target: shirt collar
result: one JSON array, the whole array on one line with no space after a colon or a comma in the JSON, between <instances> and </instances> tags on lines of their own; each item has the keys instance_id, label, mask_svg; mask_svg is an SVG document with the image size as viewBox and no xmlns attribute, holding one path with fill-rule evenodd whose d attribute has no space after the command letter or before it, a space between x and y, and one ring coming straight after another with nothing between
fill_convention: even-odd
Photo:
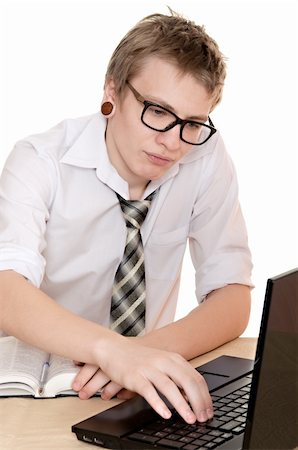
<instances>
[{"instance_id":1,"label":"shirt collar","mask_svg":"<svg viewBox=\"0 0 298 450\"><path fill-rule=\"evenodd\" d=\"M129 198L129 191L127 182L121 178L117 171L112 165L109 159L105 141L106 119L99 114L94 114L78 137L61 159L60 162L66 164L83 168L96 169L96 173L99 179L115 191L119 193L123 198ZM174 177L179 171L180 164L186 164L199 159L212 151L213 145L209 145L212 138L205 144L203 149L194 147L176 164L169 169L162 177L149 183L149 184L143 196L149 195L152 191L157 189L168 180Z\"/></svg>"},{"instance_id":2,"label":"shirt collar","mask_svg":"<svg viewBox=\"0 0 298 450\"><path fill-rule=\"evenodd\" d=\"M73 144L69 148L59 162L83 168L97 168L99 163L99 159L102 148L105 148L105 141L104 136L106 124L106 120L98 114L92 116L87 124Z\"/></svg>"}]
</instances>

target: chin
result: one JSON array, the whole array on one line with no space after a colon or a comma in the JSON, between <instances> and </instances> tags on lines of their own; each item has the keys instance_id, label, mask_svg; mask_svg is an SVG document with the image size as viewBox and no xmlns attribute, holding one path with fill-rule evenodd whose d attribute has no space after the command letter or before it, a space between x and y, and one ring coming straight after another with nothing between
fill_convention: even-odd
<instances>
[{"instance_id":1,"label":"chin","mask_svg":"<svg viewBox=\"0 0 298 450\"><path fill-rule=\"evenodd\" d=\"M150 177L150 181L158 180L158 179L162 177L163 174L158 174L160 175L153 175Z\"/></svg>"},{"instance_id":2,"label":"chin","mask_svg":"<svg viewBox=\"0 0 298 450\"><path fill-rule=\"evenodd\" d=\"M162 177L167 171L168 170L152 170L152 167L151 170L147 170L142 172L144 173L140 175L144 177L144 179L149 180L156 180Z\"/></svg>"}]
</instances>

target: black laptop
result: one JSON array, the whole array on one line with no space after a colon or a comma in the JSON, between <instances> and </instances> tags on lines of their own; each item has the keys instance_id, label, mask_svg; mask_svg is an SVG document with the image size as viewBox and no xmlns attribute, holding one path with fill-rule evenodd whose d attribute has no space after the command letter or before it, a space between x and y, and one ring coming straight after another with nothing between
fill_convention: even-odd
<instances>
[{"instance_id":1,"label":"black laptop","mask_svg":"<svg viewBox=\"0 0 298 450\"><path fill-rule=\"evenodd\" d=\"M241 449L292 449L298 446L298 401L297 394L298 372L298 326L297 322L298 288L298 268L268 280L255 361L236 357L224 356L215 359L197 369L206 379L213 399L215 415L213 419L203 424L197 423L192 425L186 424L174 410L171 419L165 420L158 416L145 400L139 396L108 409L73 426L72 430L79 440L102 447L114 449L176 449L189 450L226 449L232 450Z\"/></svg>"}]
</instances>

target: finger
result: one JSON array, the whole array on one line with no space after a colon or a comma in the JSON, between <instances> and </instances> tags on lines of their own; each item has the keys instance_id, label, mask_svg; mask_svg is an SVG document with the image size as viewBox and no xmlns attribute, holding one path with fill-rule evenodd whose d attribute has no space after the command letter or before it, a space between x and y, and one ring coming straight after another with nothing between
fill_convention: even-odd
<instances>
[{"instance_id":1,"label":"finger","mask_svg":"<svg viewBox=\"0 0 298 450\"><path fill-rule=\"evenodd\" d=\"M119 391L117 395L117 398L121 400L128 400L136 396L137 394L134 392L130 391L126 389L123 389Z\"/></svg>"},{"instance_id":2,"label":"finger","mask_svg":"<svg viewBox=\"0 0 298 450\"><path fill-rule=\"evenodd\" d=\"M143 376L138 376L137 373L133 380L134 387L131 387L131 391L141 395L158 414L165 419L169 419L171 417L172 413L158 394L152 383L148 379ZM104 389L101 397L105 400L109 400L115 391L119 389L119 385L118 385L112 381Z\"/></svg>"},{"instance_id":3,"label":"finger","mask_svg":"<svg viewBox=\"0 0 298 450\"><path fill-rule=\"evenodd\" d=\"M191 382L185 387L187 396L190 402L192 408L199 422L204 422L212 418L214 413L213 408L212 399L208 389L208 386L204 378L199 374L198 380L195 380L195 384ZM198 390L197 385L199 388Z\"/></svg>"},{"instance_id":4,"label":"finger","mask_svg":"<svg viewBox=\"0 0 298 450\"><path fill-rule=\"evenodd\" d=\"M115 396L124 388L115 382L111 381L104 387L104 388L102 391L101 396L103 400L109 400Z\"/></svg>"},{"instance_id":5,"label":"finger","mask_svg":"<svg viewBox=\"0 0 298 450\"><path fill-rule=\"evenodd\" d=\"M171 412L165 403L161 398L157 392L151 381L142 375L138 376L136 373L133 382L134 380L134 385L131 389L132 392L135 392L143 397L148 403L159 415L165 419L169 419L171 416Z\"/></svg>"},{"instance_id":6,"label":"finger","mask_svg":"<svg viewBox=\"0 0 298 450\"><path fill-rule=\"evenodd\" d=\"M157 390L167 398L167 399L175 409L187 423L192 424L196 422L197 418L183 394L180 390L175 382L165 374L159 373L152 381Z\"/></svg>"},{"instance_id":7,"label":"finger","mask_svg":"<svg viewBox=\"0 0 298 450\"><path fill-rule=\"evenodd\" d=\"M79 371L75 377L72 384L72 389L78 391L90 380L97 371L98 370L98 366L93 365L89 364L85 364Z\"/></svg>"},{"instance_id":8,"label":"finger","mask_svg":"<svg viewBox=\"0 0 298 450\"><path fill-rule=\"evenodd\" d=\"M87 399L91 397L98 392L102 392L103 387L108 383L110 382L110 380L104 372L99 369L98 370L93 376L82 388L79 392L79 397L82 399Z\"/></svg>"},{"instance_id":9,"label":"finger","mask_svg":"<svg viewBox=\"0 0 298 450\"><path fill-rule=\"evenodd\" d=\"M186 398L190 405L196 417L199 422L205 422L213 417L213 408L211 396L210 396L207 384L204 378L197 372L197 373L187 379L186 383L183 379L183 386L182 386L184 398ZM178 381L174 379L174 380L178 385Z\"/></svg>"},{"instance_id":10,"label":"finger","mask_svg":"<svg viewBox=\"0 0 298 450\"><path fill-rule=\"evenodd\" d=\"M180 365L182 362L182 371L173 370L173 372L167 372L178 387L182 390L182 394L190 404L191 407L196 417L199 422L204 422L213 417L213 409L212 400L205 380L200 373L193 368L189 363L182 359L180 359ZM179 363L179 355L174 362ZM182 374L182 377L179 375Z\"/></svg>"}]
</instances>

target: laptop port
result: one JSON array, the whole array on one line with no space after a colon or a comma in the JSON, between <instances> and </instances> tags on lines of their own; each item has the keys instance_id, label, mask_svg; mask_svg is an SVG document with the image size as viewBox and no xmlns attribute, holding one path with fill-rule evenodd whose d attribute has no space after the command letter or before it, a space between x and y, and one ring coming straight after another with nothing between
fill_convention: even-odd
<instances>
[{"instance_id":1,"label":"laptop port","mask_svg":"<svg viewBox=\"0 0 298 450\"><path fill-rule=\"evenodd\" d=\"M83 435L82 438L85 442L92 443L93 443L93 439L90 438L85 435Z\"/></svg>"}]
</instances>

